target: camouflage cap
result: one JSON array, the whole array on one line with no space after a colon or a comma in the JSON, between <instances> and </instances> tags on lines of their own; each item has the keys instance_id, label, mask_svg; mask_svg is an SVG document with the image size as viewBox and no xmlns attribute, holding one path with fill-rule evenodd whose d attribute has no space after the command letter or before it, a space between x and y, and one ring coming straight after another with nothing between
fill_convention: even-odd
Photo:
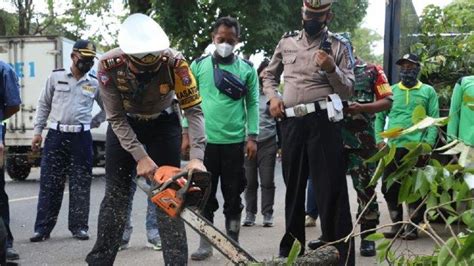
<instances>
[{"instance_id":1,"label":"camouflage cap","mask_svg":"<svg viewBox=\"0 0 474 266\"><path fill-rule=\"evenodd\" d=\"M309 11L316 12L324 12L330 9L330 8L332 4L338 0L303 0L303 6L307 8Z\"/></svg>"}]
</instances>

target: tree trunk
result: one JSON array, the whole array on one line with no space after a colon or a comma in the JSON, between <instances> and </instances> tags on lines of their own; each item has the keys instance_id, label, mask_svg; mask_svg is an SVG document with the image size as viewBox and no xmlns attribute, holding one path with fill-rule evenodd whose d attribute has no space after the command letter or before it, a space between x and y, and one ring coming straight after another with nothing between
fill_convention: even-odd
<instances>
[{"instance_id":1,"label":"tree trunk","mask_svg":"<svg viewBox=\"0 0 474 266\"><path fill-rule=\"evenodd\" d=\"M326 246L328 247L321 248L317 250L311 251L302 256L298 257L293 265L304 266L325 266L338 265L339 257L339 252L335 247L331 246ZM286 265L287 258L276 258L276 259L260 262L265 266L282 266Z\"/></svg>"}]
</instances>

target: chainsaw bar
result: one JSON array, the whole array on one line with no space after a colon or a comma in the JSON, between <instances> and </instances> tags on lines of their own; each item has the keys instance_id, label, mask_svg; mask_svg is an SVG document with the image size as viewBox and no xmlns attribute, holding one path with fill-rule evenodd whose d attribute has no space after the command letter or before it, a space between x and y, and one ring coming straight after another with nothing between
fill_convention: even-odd
<instances>
[{"instance_id":1,"label":"chainsaw bar","mask_svg":"<svg viewBox=\"0 0 474 266\"><path fill-rule=\"evenodd\" d=\"M200 235L204 237L217 249L225 256L231 261L235 264L246 264L249 262L256 262L258 261L254 258L235 241L227 236L206 219L197 212L190 208L184 207L180 215L181 219Z\"/></svg>"}]
</instances>

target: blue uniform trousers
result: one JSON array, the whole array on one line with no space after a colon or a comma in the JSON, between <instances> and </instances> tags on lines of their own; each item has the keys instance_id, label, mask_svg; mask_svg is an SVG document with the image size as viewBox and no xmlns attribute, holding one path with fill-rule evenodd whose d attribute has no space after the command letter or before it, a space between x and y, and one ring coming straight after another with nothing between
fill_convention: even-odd
<instances>
[{"instance_id":1,"label":"blue uniform trousers","mask_svg":"<svg viewBox=\"0 0 474 266\"><path fill-rule=\"evenodd\" d=\"M62 201L66 178L69 178L69 217L68 221L69 229L73 234L81 230L88 231L88 222L90 202L90 191L92 175L92 162L93 158L92 143L92 137L90 131L85 131L77 133L66 133L50 129L46 137L41 164L40 188L35 227L35 232L45 234L49 234L53 229L56 224Z\"/></svg>"}]
</instances>

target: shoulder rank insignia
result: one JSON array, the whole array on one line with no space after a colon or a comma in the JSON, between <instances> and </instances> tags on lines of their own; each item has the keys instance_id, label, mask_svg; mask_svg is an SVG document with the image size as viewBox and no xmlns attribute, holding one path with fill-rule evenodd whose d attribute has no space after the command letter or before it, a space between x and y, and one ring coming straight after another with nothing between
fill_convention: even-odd
<instances>
[{"instance_id":1,"label":"shoulder rank insignia","mask_svg":"<svg viewBox=\"0 0 474 266\"><path fill-rule=\"evenodd\" d=\"M104 59L101 60L101 63L104 70L109 70L115 68L124 64L125 62L124 58L121 56L117 56L119 57L115 57Z\"/></svg>"},{"instance_id":2,"label":"shoulder rank insignia","mask_svg":"<svg viewBox=\"0 0 474 266\"><path fill-rule=\"evenodd\" d=\"M283 34L282 38L285 38L297 36L299 33L299 31L295 30L297 31L289 31L284 34Z\"/></svg>"}]
</instances>

